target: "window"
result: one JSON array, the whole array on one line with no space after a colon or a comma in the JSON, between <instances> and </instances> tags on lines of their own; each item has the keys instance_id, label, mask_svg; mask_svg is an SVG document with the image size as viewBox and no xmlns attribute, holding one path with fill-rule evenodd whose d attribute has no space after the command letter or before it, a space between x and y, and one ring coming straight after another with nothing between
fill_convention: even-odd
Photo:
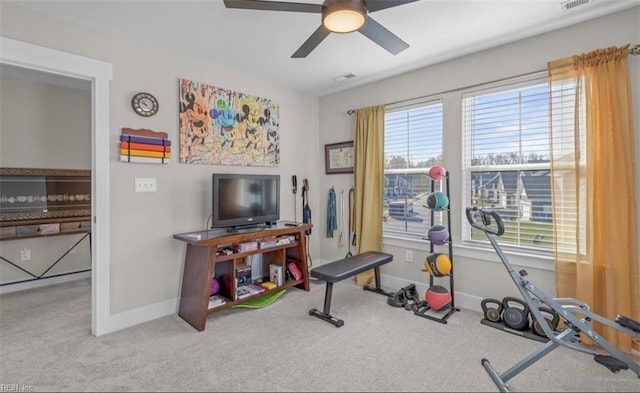
<instances>
[{"instance_id":1,"label":"window","mask_svg":"<svg viewBox=\"0 0 640 393\"><path fill-rule=\"evenodd\" d=\"M426 206L426 199L431 190L432 184L427 175L429 167L442 163L442 104L440 100L436 100L393 108L388 107L385 114L384 159L385 170L383 204L383 233L388 234L419 236L426 237L431 221L430 214L432 213ZM443 217L443 212L434 212L434 223L441 224ZM433 191L440 191L441 182L434 182L437 187Z\"/></svg>"},{"instance_id":2,"label":"window","mask_svg":"<svg viewBox=\"0 0 640 393\"><path fill-rule=\"evenodd\" d=\"M587 235L586 230L587 208L586 193L576 190L586 190L587 177L585 176L587 169L586 154L580 153L587 151L586 145L587 141L584 136L575 141L576 127L586 127L586 114L584 90L577 86L573 79L562 79L551 82L551 99L550 106L552 110L551 124L554 129L550 154L554 162L554 171L553 184L557 193L554 202L554 209L558 217L556 236L556 245L559 251L564 251L572 254L577 252L584 256L587 254ZM574 158L577 151L579 155L579 170L576 171ZM586 135L585 129L581 131L581 135Z\"/></svg>"},{"instance_id":3,"label":"window","mask_svg":"<svg viewBox=\"0 0 640 393\"><path fill-rule=\"evenodd\" d=\"M545 77L526 81L514 82L509 85L463 94L464 188L465 205L494 209L502 216L505 226L505 233L500 240L509 246L532 250L552 251L553 239L549 147L549 88ZM480 231L470 228L465 219L463 241L487 241L486 236Z\"/></svg>"}]
</instances>

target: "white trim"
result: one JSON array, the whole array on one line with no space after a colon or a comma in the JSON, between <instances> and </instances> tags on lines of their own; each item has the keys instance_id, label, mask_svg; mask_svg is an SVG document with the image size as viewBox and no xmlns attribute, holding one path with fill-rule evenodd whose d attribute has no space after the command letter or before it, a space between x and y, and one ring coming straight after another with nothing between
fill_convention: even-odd
<instances>
[{"instance_id":1,"label":"white trim","mask_svg":"<svg viewBox=\"0 0 640 393\"><path fill-rule=\"evenodd\" d=\"M424 294L428 288L428 284L416 282L386 274L381 274L381 286L388 291L394 292L408 285L413 284L416 286L417 293L420 294L421 299L424 300ZM480 305L483 298L458 291L454 291L455 308L483 312ZM450 318L455 316L454 313Z\"/></svg>"},{"instance_id":2,"label":"white trim","mask_svg":"<svg viewBox=\"0 0 640 393\"><path fill-rule=\"evenodd\" d=\"M542 270L554 271L554 259L550 256L536 255L521 253L503 249L503 252L509 260L510 264L520 267L530 268ZM491 246L480 244L472 246L466 245L453 245L453 254L454 258L458 256L466 258L471 258L475 260L486 262L502 263L499 258L496 252ZM427 241L412 240L408 238L384 236L382 244L401 248L417 250L425 250L425 244L429 245Z\"/></svg>"},{"instance_id":3,"label":"white trim","mask_svg":"<svg viewBox=\"0 0 640 393\"><path fill-rule=\"evenodd\" d=\"M172 299L116 314L111 316L109 323L109 332L113 332L137 325L143 323L169 315L176 315L178 309L179 299L177 298Z\"/></svg>"},{"instance_id":4,"label":"white trim","mask_svg":"<svg viewBox=\"0 0 640 393\"><path fill-rule=\"evenodd\" d=\"M7 285L0 287L0 295L15 292L32 289L75 281L87 279L91 277L91 271L83 272L48 278Z\"/></svg>"},{"instance_id":5,"label":"white trim","mask_svg":"<svg viewBox=\"0 0 640 393\"><path fill-rule=\"evenodd\" d=\"M424 300L424 294L428 288L427 284L409 280L383 273L381 273L380 282L382 288L389 292L394 292L408 285L413 284L416 286L417 292L421 295L421 299ZM477 296L458 291L455 291L455 304L456 308L465 309L475 311L482 312L481 305L482 298ZM323 259L314 261L318 262L315 267L321 266L332 261L322 260Z\"/></svg>"},{"instance_id":6,"label":"white trim","mask_svg":"<svg viewBox=\"0 0 640 393\"><path fill-rule=\"evenodd\" d=\"M91 81L92 85L92 196L92 212L93 216L92 233L92 318L91 331L93 335L98 336L109 332L110 306L110 276L109 247L110 243L109 228L109 198L110 165L109 156L110 133L109 120L110 113L109 102L109 85L112 78L112 64L3 37L0 37L0 63Z\"/></svg>"}]
</instances>

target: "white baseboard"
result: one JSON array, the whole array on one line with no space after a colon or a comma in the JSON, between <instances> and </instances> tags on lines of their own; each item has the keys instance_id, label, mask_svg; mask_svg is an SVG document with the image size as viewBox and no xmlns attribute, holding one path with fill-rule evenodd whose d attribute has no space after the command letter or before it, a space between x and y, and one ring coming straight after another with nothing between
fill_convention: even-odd
<instances>
[{"instance_id":1,"label":"white baseboard","mask_svg":"<svg viewBox=\"0 0 640 393\"><path fill-rule=\"evenodd\" d=\"M0 295L20 291L37 288L59 284L69 282L91 278L91 271L71 274L61 276L41 279L13 284L4 285L0 287Z\"/></svg>"},{"instance_id":2,"label":"white baseboard","mask_svg":"<svg viewBox=\"0 0 640 393\"><path fill-rule=\"evenodd\" d=\"M416 282L402 278L386 274L381 274L381 286L385 289L391 292L395 292L401 288L411 284L415 284L417 290L420 295L421 299L424 299L424 294L428 288L428 284ZM482 312L480 305L482 298L477 296L458 291L454 291L455 306L462 309L466 309L479 312ZM316 260L313 267L321 266L332 261L320 259Z\"/></svg>"},{"instance_id":3,"label":"white baseboard","mask_svg":"<svg viewBox=\"0 0 640 393\"><path fill-rule=\"evenodd\" d=\"M394 292L401 288L411 284L415 284L418 294L420 294L421 299L424 299L424 294L428 288L428 284L416 282L402 278L397 277L386 274L381 274L381 286L385 289ZM482 312L480 305L482 298L477 296L457 291L454 291L455 306L458 308L481 312Z\"/></svg>"},{"instance_id":4,"label":"white baseboard","mask_svg":"<svg viewBox=\"0 0 640 393\"><path fill-rule=\"evenodd\" d=\"M172 299L150 305L116 314L110 316L109 321L109 325L107 333L110 333L130 327L169 315L177 313L179 301L179 299L177 298Z\"/></svg>"},{"instance_id":5,"label":"white baseboard","mask_svg":"<svg viewBox=\"0 0 640 393\"><path fill-rule=\"evenodd\" d=\"M179 301L179 297L166 301L147 306L113 315L111 315L109 322L109 332L114 332L159 318L169 315L177 313ZM385 290L394 291L411 284L415 284L418 292L422 299L427 289L427 284L415 282L405 279L385 274L381 274L381 285ZM455 291L455 304L458 308L481 312L480 303L482 299L476 296L457 291ZM320 266L331 261L319 260L316 266Z\"/></svg>"}]
</instances>

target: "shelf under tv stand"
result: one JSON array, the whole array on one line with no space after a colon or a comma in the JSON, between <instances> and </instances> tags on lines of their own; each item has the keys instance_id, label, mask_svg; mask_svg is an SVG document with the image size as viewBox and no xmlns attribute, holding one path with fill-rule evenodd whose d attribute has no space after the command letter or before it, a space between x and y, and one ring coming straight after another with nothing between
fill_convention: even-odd
<instances>
[{"instance_id":1,"label":"shelf under tv stand","mask_svg":"<svg viewBox=\"0 0 640 393\"><path fill-rule=\"evenodd\" d=\"M311 228L312 224L302 224L295 226L288 226L281 222L271 227L230 233L223 229L174 234L173 238L188 243L185 254L179 311L179 316L199 331L204 331L208 315L253 299L285 289L295 287L306 291L310 291L308 269L305 231ZM268 274L261 274L262 281L269 281L268 270L269 265L274 264L282 266L283 278L282 285L242 299L235 299L236 287L236 270L247 266L249 256L260 253L262 271ZM289 243L242 252L237 252L227 255L218 255L218 252L235 244L264 240L282 236L293 236L294 240ZM225 298L226 303L209 309L209 300L211 280L215 276L220 284L219 294ZM286 262L295 262L303 277L297 280L286 280Z\"/></svg>"}]
</instances>

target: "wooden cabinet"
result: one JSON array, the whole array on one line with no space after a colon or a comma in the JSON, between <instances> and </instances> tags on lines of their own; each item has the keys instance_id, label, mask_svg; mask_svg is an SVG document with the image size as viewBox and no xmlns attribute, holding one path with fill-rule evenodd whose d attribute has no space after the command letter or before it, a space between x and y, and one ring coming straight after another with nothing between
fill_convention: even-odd
<instances>
[{"instance_id":1,"label":"wooden cabinet","mask_svg":"<svg viewBox=\"0 0 640 393\"><path fill-rule=\"evenodd\" d=\"M55 274L48 272L70 253L87 237L89 244L89 261L91 257L91 186L91 170L62 169L13 168L0 168L0 241L31 239L79 234L85 234L61 255L44 254L52 261L48 268L42 269L42 265L26 264L11 260L7 254L11 254L11 247L3 247L4 256L0 256L3 262L7 263L27 274L30 278L0 284L2 286L90 271L92 269L84 269ZM45 271L38 274L32 270Z\"/></svg>"},{"instance_id":2,"label":"wooden cabinet","mask_svg":"<svg viewBox=\"0 0 640 393\"><path fill-rule=\"evenodd\" d=\"M0 168L0 240L31 238L46 236L64 235L91 232L91 170L16 168Z\"/></svg>"},{"instance_id":3,"label":"wooden cabinet","mask_svg":"<svg viewBox=\"0 0 640 393\"><path fill-rule=\"evenodd\" d=\"M290 227L280 223L275 226L264 229L243 231L239 233L228 233L223 230L214 230L177 234L173 238L187 243L184 263L180 302L178 315L199 331L203 331L209 314L226 309L251 299L279 291L286 288L296 287L309 292L309 285L305 231L311 228L311 224L302 224ZM253 255L259 255L260 261L252 266L252 270L258 269L259 282L270 281L269 270L271 265L282 266L282 284L271 289L267 289L263 292L240 299L236 297L238 285L236 275L238 271L252 265ZM215 277L220 284L219 295L225 298L225 304L209 308L211 281ZM286 271L288 263L295 263L302 276L298 279L291 277L287 279ZM252 245L255 241L257 248L225 254L236 245ZM288 240L273 244L270 240L288 238Z\"/></svg>"},{"instance_id":4,"label":"wooden cabinet","mask_svg":"<svg viewBox=\"0 0 640 393\"><path fill-rule=\"evenodd\" d=\"M60 222L60 232L66 234L80 232L85 232L90 231L91 227L91 221L87 220L88 221L82 221Z\"/></svg>"}]
</instances>

